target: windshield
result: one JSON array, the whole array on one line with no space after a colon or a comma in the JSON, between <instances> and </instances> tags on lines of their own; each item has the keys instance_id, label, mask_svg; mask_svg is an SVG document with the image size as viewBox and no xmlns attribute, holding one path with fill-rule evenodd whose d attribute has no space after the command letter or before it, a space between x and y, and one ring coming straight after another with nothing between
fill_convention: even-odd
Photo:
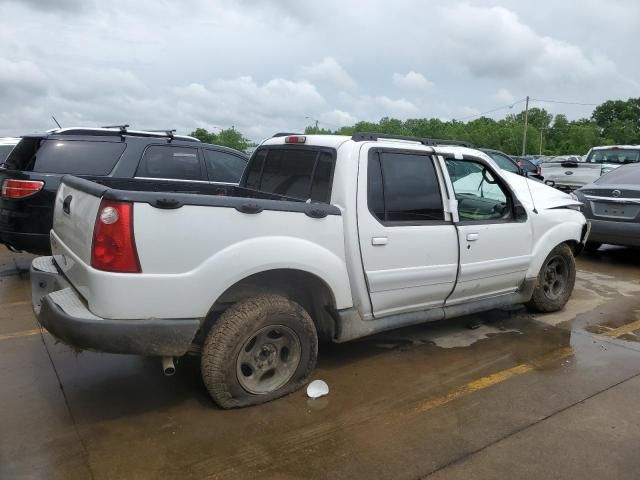
<instances>
[{"instance_id":1,"label":"windshield","mask_svg":"<svg viewBox=\"0 0 640 480\"><path fill-rule=\"evenodd\" d=\"M590 163L610 163L617 164L634 163L640 161L640 149L631 149L611 148L609 149L600 149L591 151L586 161Z\"/></svg>"}]
</instances>

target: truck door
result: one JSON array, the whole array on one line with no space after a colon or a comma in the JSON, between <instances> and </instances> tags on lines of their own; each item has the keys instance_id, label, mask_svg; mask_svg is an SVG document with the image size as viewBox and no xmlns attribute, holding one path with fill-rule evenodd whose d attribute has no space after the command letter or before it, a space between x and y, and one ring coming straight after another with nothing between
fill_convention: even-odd
<instances>
[{"instance_id":1,"label":"truck door","mask_svg":"<svg viewBox=\"0 0 640 480\"><path fill-rule=\"evenodd\" d=\"M532 235L530 224L523 216L518 216L515 211L516 199L497 174L493 173L490 167L480 162L467 159L446 159L445 163L452 183L458 205L458 227L460 247L460 271L454 292L447 301L447 305L475 299L492 296L515 291L524 280L531 259Z\"/></svg>"},{"instance_id":2,"label":"truck door","mask_svg":"<svg viewBox=\"0 0 640 480\"><path fill-rule=\"evenodd\" d=\"M458 245L457 234L450 215L444 211L442 194L445 190L443 175L438 173L440 166L428 152L422 150L388 149L365 145L361 149L357 199L358 230L362 260L374 316L380 316L441 306L454 287L458 266Z\"/></svg>"}]
</instances>

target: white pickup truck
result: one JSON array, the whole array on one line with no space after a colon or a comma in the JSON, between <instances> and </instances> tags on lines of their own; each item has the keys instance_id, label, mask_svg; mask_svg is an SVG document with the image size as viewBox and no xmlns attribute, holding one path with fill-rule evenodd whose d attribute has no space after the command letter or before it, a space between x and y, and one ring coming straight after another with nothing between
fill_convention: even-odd
<instances>
[{"instance_id":1,"label":"white pickup truck","mask_svg":"<svg viewBox=\"0 0 640 480\"><path fill-rule=\"evenodd\" d=\"M546 181L552 182L556 188L570 192L593 182L605 174L624 164L640 162L640 145L616 145L614 146L600 146L591 148L584 162L579 162L568 160L546 162L542 164L541 174Z\"/></svg>"},{"instance_id":2,"label":"white pickup truck","mask_svg":"<svg viewBox=\"0 0 640 480\"><path fill-rule=\"evenodd\" d=\"M203 381L214 400L223 408L258 404L290 393L306 383L316 363L318 339L343 342L393 328L459 316L520 303L538 312L561 310L572 293L575 277L574 255L583 248L589 229L578 202L568 195L537 182L501 170L481 151L428 140L393 138L372 134L359 134L352 137L285 135L266 140L253 154L239 186L211 193L206 185L190 187L190 192L146 191L132 179L102 179L100 184L67 175L57 193L51 241L54 256L34 259L31 270L34 308L41 324L57 338L80 349L159 356L168 371L173 371L173 358L200 352Z\"/></svg>"}]
</instances>

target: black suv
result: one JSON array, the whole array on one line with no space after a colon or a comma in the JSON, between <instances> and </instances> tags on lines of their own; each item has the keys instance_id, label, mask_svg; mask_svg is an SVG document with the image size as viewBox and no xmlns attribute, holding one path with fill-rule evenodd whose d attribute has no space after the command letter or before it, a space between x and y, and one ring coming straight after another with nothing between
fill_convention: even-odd
<instances>
[{"instance_id":1,"label":"black suv","mask_svg":"<svg viewBox=\"0 0 640 480\"><path fill-rule=\"evenodd\" d=\"M202 183L220 184L222 194L226 186L237 185L249 158L239 151L220 146L205 144L192 137L174 135L170 132L137 131L119 128L81 128L55 130L45 134L24 136L0 167L0 242L11 249L41 254L50 254L49 232L52 226L54 200L62 175L71 174L97 181L105 177L127 178L137 182L149 182L169 190L189 192Z\"/></svg>"}]
</instances>

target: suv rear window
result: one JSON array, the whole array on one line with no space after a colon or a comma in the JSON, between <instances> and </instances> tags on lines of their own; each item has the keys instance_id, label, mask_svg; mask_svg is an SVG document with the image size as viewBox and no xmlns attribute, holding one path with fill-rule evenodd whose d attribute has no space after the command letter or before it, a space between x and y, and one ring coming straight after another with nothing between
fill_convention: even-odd
<instances>
[{"instance_id":1,"label":"suv rear window","mask_svg":"<svg viewBox=\"0 0 640 480\"><path fill-rule=\"evenodd\" d=\"M328 151L309 148L289 147L285 148L269 148L257 150L250 164L245 187L265 192L298 199L326 203L330 201L331 179L333 171L333 161L334 155Z\"/></svg>"},{"instance_id":2,"label":"suv rear window","mask_svg":"<svg viewBox=\"0 0 640 480\"><path fill-rule=\"evenodd\" d=\"M111 142L66 140L48 139L42 145L21 169L45 173L87 175L105 175L109 174L126 148L126 144Z\"/></svg>"}]
</instances>

